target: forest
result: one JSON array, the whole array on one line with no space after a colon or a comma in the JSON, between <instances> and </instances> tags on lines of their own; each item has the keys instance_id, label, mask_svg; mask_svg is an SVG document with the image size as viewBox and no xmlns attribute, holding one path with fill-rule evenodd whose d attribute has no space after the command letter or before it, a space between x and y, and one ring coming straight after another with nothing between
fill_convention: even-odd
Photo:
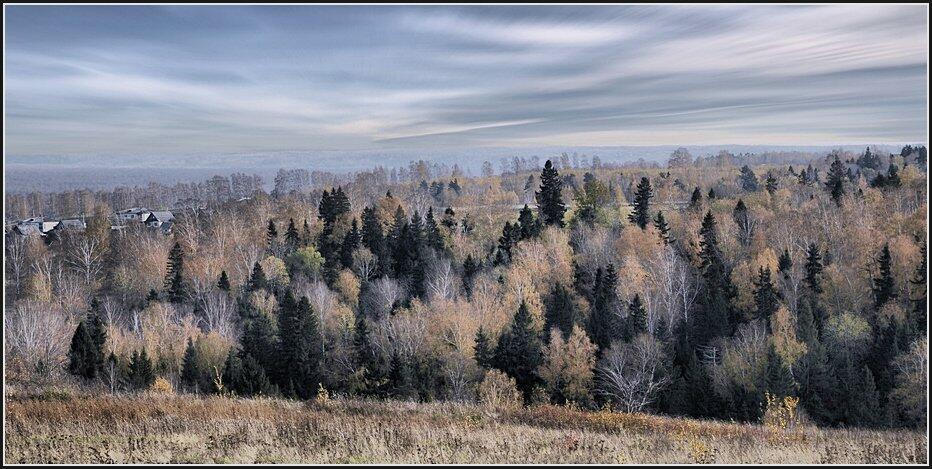
<instances>
[{"instance_id":1,"label":"forest","mask_svg":"<svg viewBox=\"0 0 932 469\"><path fill-rule=\"evenodd\" d=\"M300 401L339 397L428 403L547 404L573 409L757 423L786 418L823 427L924 428L927 424L927 156L925 146L905 146L900 153L834 151L802 163L726 153L696 159L685 149L674 150L666 164L617 166L558 157L544 161L516 158L496 172L490 162L474 177L456 168L415 162L399 171L382 168L346 175L280 170L267 193L261 177L239 173L173 189L161 186L7 196L7 219L43 214L85 215L87 228L42 237L5 233L5 385L23 389L62 387L94 395L172 394L279 398ZM171 234L134 225L113 229L113 212L138 206L175 213Z\"/></svg>"}]
</instances>

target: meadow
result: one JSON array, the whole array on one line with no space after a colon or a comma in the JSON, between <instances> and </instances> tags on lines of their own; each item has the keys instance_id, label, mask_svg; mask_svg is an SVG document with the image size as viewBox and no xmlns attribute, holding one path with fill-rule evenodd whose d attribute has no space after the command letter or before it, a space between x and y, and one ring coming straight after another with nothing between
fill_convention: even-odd
<instances>
[{"instance_id":1,"label":"meadow","mask_svg":"<svg viewBox=\"0 0 932 469\"><path fill-rule=\"evenodd\" d=\"M147 393L135 395L88 395L48 390L41 392L13 392L6 395L4 462L10 463L591 463L927 463L928 440L921 432L826 429L803 425L787 428L600 411L596 412L546 405L500 410L470 404L328 399L303 402L280 399L176 396Z\"/></svg>"}]
</instances>

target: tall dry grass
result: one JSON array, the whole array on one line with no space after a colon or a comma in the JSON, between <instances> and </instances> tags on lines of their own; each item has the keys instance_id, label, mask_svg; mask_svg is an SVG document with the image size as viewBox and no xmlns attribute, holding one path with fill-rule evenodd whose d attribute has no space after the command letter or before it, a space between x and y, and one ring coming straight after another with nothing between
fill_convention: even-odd
<instances>
[{"instance_id":1,"label":"tall dry grass","mask_svg":"<svg viewBox=\"0 0 932 469\"><path fill-rule=\"evenodd\" d=\"M82 396L65 392L19 393L6 395L6 433L4 456L6 463L140 463L144 462L205 463L383 463L792 463L926 463L928 442L925 435L916 432L797 428L791 429L667 418L647 415L580 411L562 407L544 406L495 412L479 406L449 403L420 404L336 399L309 403L272 399L242 399L162 395L116 396Z\"/></svg>"}]
</instances>

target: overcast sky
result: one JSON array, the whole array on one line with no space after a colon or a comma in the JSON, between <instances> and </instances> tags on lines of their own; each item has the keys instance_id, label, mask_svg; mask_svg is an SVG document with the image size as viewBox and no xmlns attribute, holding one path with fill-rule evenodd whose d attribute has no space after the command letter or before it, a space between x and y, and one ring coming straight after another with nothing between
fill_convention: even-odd
<instances>
[{"instance_id":1,"label":"overcast sky","mask_svg":"<svg viewBox=\"0 0 932 469\"><path fill-rule=\"evenodd\" d=\"M10 154L139 154L260 151L299 149L426 148L444 146L903 143L927 141L928 6L705 6L475 7L215 7L5 7L6 151Z\"/></svg>"}]
</instances>

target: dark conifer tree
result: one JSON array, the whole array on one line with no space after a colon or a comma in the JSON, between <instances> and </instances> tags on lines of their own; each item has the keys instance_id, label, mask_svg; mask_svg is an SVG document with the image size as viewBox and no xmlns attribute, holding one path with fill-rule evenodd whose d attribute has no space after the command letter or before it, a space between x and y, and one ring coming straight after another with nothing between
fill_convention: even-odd
<instances>
[{"instance_id":1,"label":"dark conifer tree","mask_svg":"<svg viewBox=\"0 0 932 469\"><path fill-rule=\"evenodd\" d=\"M633 204L633 212L628 216L629 221L644 230L650 221L649 208L649 200L653 197L651 184L647 177L642 177L636 188Z\"/></svg>"},{"instance_id":2,"label":"dark conifer tree","mask_svg":"<svg viewBox=\"0 0 932 469\"><path fill-rule=\"evenodd\" d=\"M702 206L702 194L699 187L697 186L692 193L688 207L691 211L697 211L701 210Z\"/></svg>"},{"instance_id":3,"label":"dark conifer tree","mask_svg":"<svg viewBox=\"0 0 932 469\"><path fill-rule=\"evenodd\" d=\"M299 398L307 399L314 396L322 379L320 368L323 346L318 317L311 306L307 297L303 297L293 305L283 305L279 331L281 348L280 361L287 371L287 375L293 383L296 394Z\"/></svg>"},{"instance_id":4,"label":"dark conifer tree","mask_svg":"<svg viewBox=\"0 0 932 469\"><path fill-rule=\"evenodd\" d=\"M186 298L186 290L183 277L184 267L183 252L180 243L176 242L173 246L169 254L168 264L165 283L169 301L176 303L181 303Z\"/></svg>"},{"instance_id":5,"label":"dark conifer tree","mask_svg":"<svg viewBox=\"0 0 932 469\"><path fill-rule=\"evenodd\" d=\"M542 232L543 226L539 218L535 218L532 211L526 203L519 214L518 224L520 227L520 239L523 240L537 237Z\"/></svg>"},{"instance_id":6,"label":"dark conifer tree","mask_svg":"<svg viewBox=\"0 0 932 469\"><path fill-rule=\"evenodd\" d=\"M630 341L641 334L647 332L647 313L638 294L635 295L628 305L628 314L625 321L625 340Z\"/></svg>"},{"instance_id":7,"label":"dark conifer tree","mask_svg":"<svg viewBox=\"0 0 932 469\"><path fill-rule=\"evenodd\" d=\"M264 289L268 287L268 282L265 274L263 269L259 263L255 261L253 268L251 276L247 287L247 291L255 291L260 289Z\"/></svg>"},{"instance_id":8,"label":"dark conifer tree","mask_svg":"<svg viewBox=\"0 0 932 469\"><path fill-rule=\"evenodd\" d=\"M268 223L267 230L267 235L268 245L271 247L277 241L278 235L278 231L274 221L270 219Z\"/></svg>"},{"instance_id":9,"label":"dark conifer tree","mask_svg":"<svg viewBox=\"0 0 932 469\"><path fill-rule=\"evenodd\" d=\"M238 395L244 397L269 396L278 394L277 388L271 383L264 369L258 361L248 353L231 349L228 355L224 369L222 381L227 388Z\"/></svg>"},{"instance_id":10,"label":"dark conifer tree","mask_svg":"<svg viewBox=\"0 0 932 469\"><path fill-rule=\"evenodd\" d=\"M797 392L797 387L792 374L789 368L777 352L775 347L772 343L768 349L766 373L766 388L773 396L777 397L796 396Z\"/></svg>"},{"instance_id":11,"label":"dark conifer tree","mask_svg":"<svg viewBox=\"0 0 932 469\"><path fill-rule=\"evenodd\" d=\"M494 355L495 351L490 339L486 334L482 326L480 326L476 334L474 350L474 355L476 362L482 369L487 370L493 367L495 358Z\"/></svg>"},{"instance_id":12,"label":"dark conifer tree","mask_svg":"<svg viewBox=\"0 0 932 469\"><path fill-rule=\"evenodd\" d=\"M765 183L765 188L769 194L773 195L779 187L778 182L771 172L768 173Z\"/></svg>"},{"instance_id":13,"label":"dark conifer tree","mask_svg":"<svg viewBox=\"0 0 932 469\"><path fill-rule=\"evenodd\" d=\"M477 272L479 271L480 267L475 261L471 254L468 254L463 264L463 274L462 278L464 290L466 291L467 295L471 295L472 289L472 280Z\"/></svg>"},{"instance_id":14,"label":"dark conifer tree","mask_svg":"<svg viewBox=\"0 0 932 469\"><path fill-rule=\"evenodd\" d=\"M254 312L245 322L243 335L241 341L243 352L254 358L265 371L266 375L271 379L275 379L281 376L286 376L290 371L281 368L279 341L273 324L268 314L261 312ZM288 300L283 299L282 305Z\"/></svg>"},{"instance_id":15,"label":"dark conifer tree","mask_svg":"<svg viewBox=\"0 0 932 469\"><path fill-rule=\"evenodd\" d=\"M780 304L780 296L771 279L771 272L770 267L763 267L759 267L758 277L753 281L754 287L754 299L757 318L762 319L767 325L769 331L770 329L771 319L779 308Z\"/></svg>"},{"instance_id":16,"label":"dark conifer tree","mask_svg":"<svg viewBox=\"0 0 932 469\"><path fill-rule=\"evenodd\" d=\"M908 327L911 331L913 336L918 337L926 334L927 320L927 245L919 233L915 237L917 242L920 246L920 261L910 281L910 283L915 291L914 296L911 300L912 307L908 316Z\"/></svg>"},{"instance_id":17,"label":"dark conifer tree","mask_svg":"<svg viewBox=\"0 0 932 469\"><path fill-rule=\"evenodd\" d=\"M380 223L374 209L369 207L364 207L362 214L362 225L361 240L363 245L372 252L375 258L379 260L381 267L387 266L388 262L386 257L385 242L383 231Z\"/></svg>"},{"instance_id":18,"label":"dark conifer tree","mask_svg":"<svg viewBox=\"0 0 932 469\"><path fill-rule=\"evenodd\" d=\"M717 238L715 219L710 210L705 216L700 231L700 251L702 282L699 298L700 302L699 314L694 316L694 323L696 335L696 343L702 345L715 338L731 335L735 329L739 319L733 301L737 294L730 278L730 272L724 262Z\"/></svg>"},{"instance_id":19,"label":"dark conifer tree","mask_svg":"<svg viewBox=\"0 0 932 469\"><path fill-rule=\"evenodd\" d=\"M549 335L554 328L558 329L561 333L564 339L567 339L571 333L576 320L575 305L568 289L561 283L557 283L554 287L545 305L545 317L544 334Z\"/></svg>"},{"instance_id":20,"label":"dark conifer tree","mask_svg":"<svg viewBox=\"0 0 932 469\"><path fill-rule=\"evenodd\" d=\"M200 392L202 389L203 378L204 372L201 368L201 359L199 351L192 339L189 337L183 359L183 363L181 375L182 384L191 389L196 393Z\"/></svg>"},{"instance_id":21,"label":"dark conifer tree","mask_svg":"<svg viewBox=\"0 0 932 469\"><path fill-rule=\"evenodd\" d=\"M145 348L140 351L134 351L130 364L129 371L129 379L130 383L134 389L141 390L148 389L154 382L156 377L153 368L153 364L149 358Z\"/></svg>"},{"instance_id":22,"label":"dark conifer tree","mask_svg":"<svg viewBox=\"0 0 932 469\"><path fill-rule=\"evenodd\" d=\"M445 241L443 236L435 219L432 206L430 207L424 221L424 230L425 242L428 247L438 252L442 252L445 248Z\"/></svg>"},{"instance_id":23,"label":"dark conifer tree","mask_svg":"<svg viewBox=\"0 0 932 469\"><path fill-rule=\"evenodd\" d=\"M742 199L739 199L734 208L732 213L734 222L738 226L739 240L742 245L747 246L750 242L751 233L750 232L750 216L749 211Z\"/></svg>"},{"instance_id":24,"label":"dark conifer tree","mask_svg":"<svg viewBox=\"0 0 932 469\"><path fill-rule=\"evenodd\" d=\"M788 249L784 249L783 253L779 256L778 263L778 272L783 274L784 278L788 280L793 264L792 259L788 251Z\"/></svg>"},{"instance_id":25,"label":"dark conifer tree","mask_svg":"<svg viewBox=\"0 0 932 469\"><path fill-rule=\"evenodd\" d=\"M495 264L498 265L503 265L509 263L511 259L513 246L514 248L521 238L521 228L517 223L513 225L511 222L506 222L503 228L503 232L498 241L498 245L496 253Z\"/></svg>"},{"instance_id":26,"label":"dark conifer tree","mask_svg":"<svg viewBox=\"0 0 932 469\"><path fill-rule=\"evenodd\" d=\"M707 194L707 198L710 200L712 200L716 198L716 194L714 190L714 188L710 188Z\"/></svg>"},{"instance_id":27,"label":"dark conifer tree","mask_svg":"<svg viewBox=\"0 0 932 469\"><path fill-rule=\"evenodd\" d=\"M441 224L448 229L451 233L455 232L457 225L456 216L455 212L452 207L448 206L445 210L443 216L441 220Z\"/></svg>"},{"instance_id":28,"label":"dark conifer tree","mask_svg":"<svg viewBox=\"0 0 932 469\"><path fill-rule=\"evenodd\" d=\"M222 270L218 280L217 286L221 291L230 292L231 288L230 282L227 274L225 270Z\"/></svg>"},{"instance_id":29,"label":"dark conifer tree","mask_svg":"<svg viewBox=\"0 0 932 469\"><path fill-rule=\"evenodd\" d=\"M748 192L756 192L759 188L759 182L757 176L749 166L745 165L741 168L739 179L741 185L744 190Z\"/></svg>"},{"instance_id":30,"label":"dark conifer tree","mask_svg":"<svg viewBox=\"0 0 932 469\"><path fill-rule=\"evenodd\" d=\"M396 350L392 354L389 366L389 372L386 387L389 395L397 399L405 399L411 397L413 391L412 380L412 374L409 365Z\"/></svg>"},{"instance_id":31,"label":"dark conifer tree","mask_svg":"<svg viewBox=\"0 0 932 469\"><path fill-rule=\"evenodd\" d=\"M547 160L541 174L541 180L540 191L536 193L536 198L543 222L547 225L555 225L560 227L564 226L563 218L566 211L566 207L562 198L562 192L563 182L550 160Z\"/></svg>"},{"instance_id":32,"label":"dark conifer tree","mask_svg":"<svg viewBox=\"0 0 932 469\"><path fill-rule=\"evenodd\" d=\"M90 326L86 320L82 320L78 325L72 338L70 348L68 353L69 361L68 369L71 374L87 379L94 379L97 375L100 368L98 365L98 355L102 355L102 351L97 351L90 330ZM100 360L102 363L102 356Z\"/></svg>"},{"instance_id":33,"label":"dark conifer tree","mask_svg":"<svg viewBox=\"0 0 932 469\"><path fill-rule=\"evenodd\" d=\"M300 237L293 218L290 218L285 237L286 242L290 249L295 249L299 246L300 242Z\"/></svg>"},{"instance_id":34,"label":"dark conifer tree","mask_svg":"<svg viewBox=\"0 0 932 469\"><path fill-rule=\"evenodd\" d=\"M524 394L526 402L530 397L533 389L540 381L536 371L543 362L542 345L538 332L533 328L531 316L526 303L522 302L509 328L502 335L496 348L494 357L495 367L501 370L516 380L518 389Z\"/></svg>"},{"instance_id":35,"label":"dark conifer tree","mask_svg":"<svg viewBox=\"0 0 932 469\"><path fill-rule=\"evenodd\" d=\"M353 218L350 229L345 235L340 248L340 255L341 263L344 268L352 268L353 264L353 252L360 246L362 235L359 229L357 219Z\"/></svg>"},{"instance_id":36,"label":"dark conifer tree","mask_svg":"<svg viewBox=\"0 0 932 469\"><path fill-rule=\"evenodd\" d=\"M588 327L588 335L597 347L599 356L620 336L621 328L617 321L615 310L617 299L615 289L617 282L617 274L613 266L609 265L603 273L601 268L597 269L593 291L593 300Z\"/></svg>"},{"instance_id":37,"label":"dark conifer tree","mask_svg":"<svg viewBox=\"0 0 932 469\"><path fill-rule=\"evenodd\" d=\"M878 276L873 279L873 285L872 289L874 298L874 306L875 310L879 310L888 302L896 299L897 295L895 285L895 281L892 274L892 260L888 244L884 244L879 257L877 260L878 264Z\"/></svg>"},{"instance_id":38,"label":"dark conifer tree","mask_svg":"<svg viewBox=\"0 0 932 469\"><path fill-rule=\"evenodd\" d=\"M846 178L846 174L844 165L837 156L836 156L830 167L826 184L826 188L830 193L833 200L840 206L842 198L845 194L844 187L844 181Z\"/></svg>"},{"instance_id":39,"label":"dark conifer tree","mask_svg":"<svg viewBox=\"0 0 932 469\"><path fill-rule=\"evenodd\" d=\"M665 245L669 245L674 241L670 233L671 230L664 216L662 211L658 211L653 221L654 227L658 230L660 238Z\"/></svg>"}]
</instances>

